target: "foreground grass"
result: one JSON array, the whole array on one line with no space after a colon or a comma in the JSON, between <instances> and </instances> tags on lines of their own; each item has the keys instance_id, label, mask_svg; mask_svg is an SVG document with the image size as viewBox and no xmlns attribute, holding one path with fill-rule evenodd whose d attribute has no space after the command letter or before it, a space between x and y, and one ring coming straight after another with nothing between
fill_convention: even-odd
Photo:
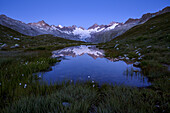
<instances>
[{"instance_id":1,"label":"foreground grass","mask_svg":"<svg viewBox=\"0 0 170 113\"><path fill-rule=\"evenodd\" d=\"M2 111L5 112L15 113L22 112L20 113L29 112L35 113L40 112L45 112L43 113L50 112L81 112L85 113L90 112L101 112L105 113L110 112L123 112L129 113L136 112L140 113L153 112L168 112L169 108L169 103L166 102L168 101L165 95L160 95L160 94L150 89L144 89L130 88L123 86L114 86L114 87L106 85L101 86L100 88L96 86L94 88L92 83L88 82L84 84L79 83L75 84L67 84L50 86L42 85L41 86L37 85L36 86L31 88L31 94L20 99L11 104ZM28 88L24 89L25 91L29 90L29 85ZM67 103L66 105L63 103ZM36 92L39 91L41 92Z\"/></svg>"},{"instance_id":2,"label":"foreground grass","mask_svg":"<svg viewBox=\"0 0 170 113\"><path fill-rule=\"evenodd\" d=\"M154 90L152 91L160 94L162 99L164 95L167 100L168 107L169 109L170 83L170 73L169 69L170 65L170 57L169 59L170 53L170 27L169 29L170 23L170 13L166 13L155 17L151 19L145 23L134 27L122 35L117 37L111 41L107 43L102 43L98 45L98 47L104 49L106 53L106 57L117 58L122 58L128 62L139 62L139 67L141 67L144 74L146 76L149 78L150 82L152 82L152 86L149 87ZM150 100L149 98L148 101Z\"/></svg>"},{"instance_id":3,"label":"foreground grass","mask_svg":"<svg viewBox=\"0 0 170 113\"><path fill-rule=\"evenodd\" d=\"M107 57L115 58L126 54L130 61L134 62L136 61L141 62L140 65L144 73L152 83L152 86L145 88L132 88L124 86L117 86L103 85L99 87L97 83L85 82L87 83L67 83L52 85L41 84L35 81L42 78L35 75L33 77L33 73L41 71L48 70L50 66L61 60L50 58L52 49L58 49L73 45L81 44L77 42L69 43L66 42L58 43L56 39L53 43L48 37L39 37L41 43L37 43L35 39L22 39L27 40L19 44L23 44L22 47L13 49L7 47L1 52L0 57L0 112L11 112L9 113L28 112L34 113L41 112L85 112L83 113L92 112L101 112L105 113L110 112L125 113L131 113L138 112L136 113L156 112L158 113L163 112L168 113L170 110L170 100L169 96L170 88L169 76L170 74L166 66L169 65L169 37L169 13L162 15L151 19L151 20L144 24L133 28L123 35L115 39L108 43L103 44L99 44L99 47L105 49ZM8 43L5 39L0 39L9 45L14 45L13 41ZM31 43L25 44L29 40L36 43ZM150 30L153 26L158 26L155 28ZM23 48L24 44L29 45ZM116 44L120 44L116 47L115 49ZM141 55L144 55L141 60ZM44 41L41 41L44 38Z\"/></svg>"}]
</instances>

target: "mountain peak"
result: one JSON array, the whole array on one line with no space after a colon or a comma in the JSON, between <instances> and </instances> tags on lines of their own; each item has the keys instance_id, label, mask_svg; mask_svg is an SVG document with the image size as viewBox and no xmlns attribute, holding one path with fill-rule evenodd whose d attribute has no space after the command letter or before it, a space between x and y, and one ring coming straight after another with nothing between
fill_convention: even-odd
<instances>
[{"instance_id":1,"label":"mountain peak","mask_svg":"<svg viewBox=\"0 0 170 113\"><path fill-rule=\"evenodd\" d=\"M108 25L112 25L118 23L118 22L113 21Z\"/></svg>"},{"instance_id":2,"label":"mountain peak","mask_svg":"<svg viewBox=\"0 0 170 113\"><path fill-rule=\"evenodd\" d=\"M49 26L44 20L40 20L42 21L38 21L37 23L29 23L27 24L37 26L40 27L44 27L42 26L47 27L48 26L49 28Z\"/></svg>"},{"instance_id":3,"label":"mountain peak","mask_svg":"<svg viewBox=\"0 0 170 113\"><path fill-rule=\"evenodd\" d=\"M47 24L44 20L40 20L42 21L36 22L42 25Z\"/></svg>"},{"instance_id":4,"label":"mountain peak","mask_svg":"<svg viewBox=\"0 0 170 113\"><path fill-rule=\"evenodd\" d=\"M88 28L89 29L94 29L100 26L96 23L95 24Z\"/></svg>"},{"instance_id":5,"label":"mountain peak","mask_svg":"<svg viewBox=\"0 0 170 113\"><path fill-rule=\"evenodd\" d=\"M83 30L86 30L84 28L80 26L79 28Z\"/></svg>"},{"instance_id":6,"label":"mountain peak","mask_svg":"<svg viewBox=\"0 0 170 113\"><path fill-rule=\"evenodd\" d=\"M124 23L126 24L138 22L140 21L140 19L136 19L130 18Z\"/></svg>"},{"instance_id":7,"label":"mountain peak","mask_svg":"<svg viewBox=\"0 0 170 113\"><path fill-rule=\"evenodd\" d=\"M0 16L3 17L8 17L6 15L2 14Z\"/></svg>"},{"instance_id":8,"label":"mountain peak","mask_svg":"<svg viewBox=\"0 0 170 113\"><path fill-rule=\"evenodd\" d=\"M63 26L61 25L59 25L56 27L63 28Z\"/></svg>"}]
</instances>

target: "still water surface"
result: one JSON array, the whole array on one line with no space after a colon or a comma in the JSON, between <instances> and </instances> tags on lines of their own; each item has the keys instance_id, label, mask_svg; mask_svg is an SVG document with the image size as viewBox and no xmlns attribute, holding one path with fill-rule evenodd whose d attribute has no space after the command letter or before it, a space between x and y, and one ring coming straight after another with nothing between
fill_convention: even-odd
<instances>
[{"instance_id":1,"label":"still water surface","mask_svg":"<svg viewBox=\"0 0 170 113\"><path fill-rule=\"evenodd\" d=\"M127 64L126 62L122 61L118 61L114 62L104 57L104 51L99 49L94 46L88 46L82 45L80 46L70 47L55 51L53 51L53 53L52 57L58 57L62 59L61 62L57 63L53 66L52 65L52 70L47 72L40 72L38 75L42 77L41 81L44 81L48 83L60 82L69 80L69 81L73 82L80 81L84 82L85 81L89 81L96 82L100 84L106 83L111 84L116 84L120 85L122 84L130 86L142 87L149 86L150 84L147 78L141 75L140 70L141 72L141 68L133 67L133 64ZM137 70L140 72L135 72L132 70Z\"/></svg>"}]
</instances>

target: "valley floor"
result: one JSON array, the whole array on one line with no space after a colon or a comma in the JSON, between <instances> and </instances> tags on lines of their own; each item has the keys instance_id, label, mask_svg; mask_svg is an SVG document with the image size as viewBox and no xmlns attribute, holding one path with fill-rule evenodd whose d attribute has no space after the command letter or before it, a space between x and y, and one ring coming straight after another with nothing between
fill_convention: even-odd
<instances>
[{"instance_id":1,"label":"valley floor","mask_svg":"<svg viewBox=\"0 0 170 113\"><path fill-rule=\"evenodd\" d=\"M49 67L60 60L56 59L50 58L51 54L51 50L25 50L27 51L19 50L14 51L0 51L1 54L0 83L1 112L8 112L12 113L23 112L69 112L85 112L83 113L92 112L130 112L140 112L144 113L149 112L169 112L169 79L162 77L157 78L152 81L153 85L147 88L132 88L125 86L112 86L107 84L100 86L96 83L94 84L90 82L73 84L68 82L66 83L53 85L41 84L34 80L42 79L37 76L33 76L33 73L45 70L49 70Z\"/></svg>"},{"instance_id":2,"label":"valley floor","mask_svg":"<svg viewBox=\"0 0 170 113\"><path fill-rule=\"evenodd\" d=\"M17 43L22 47L11 49L9 46L0 50L0 112L8 113L16 113L20 112L22 113L29 112L33 113L60 112L81 112L88 113L86 112L95 113L99 112L108 113L108 112L115 113L148 113L153 112L162 113L160 112L168 113L170 110L170 80L168 68L170 64L170 51L169 47L170 43L169 36L170 36L169 21L167 23L167 18L169 19L169 13L153 18L144 24L135 27L131 29L124 34L107 43L98 44L98 47L104 49L106 57L121 59L123 59L127 61L138 62L136 65L142 68L144 75L148 77L152 85L146 88L133 88L125 86L113 86L105 84L99 87L97 83L95 85L90 82L73 84L68 82L66 83L53 85L41 84L35 80L42 79L32 73L46 70L50 70L50 66L57 62L61 61L58 59L51 58L51 51L70 46L85 44L87 43L70 41L61 39L60 42L54 41L55 37L48 38L48 36L40 38L42 36L35 38L25 37L22 41L14 42L9 38L1 38L1 41L6 43L11 46ZM24 48L23 46L28 45ZM31 45L29 44L31 40Z\"/></svg>"}]
</instances>

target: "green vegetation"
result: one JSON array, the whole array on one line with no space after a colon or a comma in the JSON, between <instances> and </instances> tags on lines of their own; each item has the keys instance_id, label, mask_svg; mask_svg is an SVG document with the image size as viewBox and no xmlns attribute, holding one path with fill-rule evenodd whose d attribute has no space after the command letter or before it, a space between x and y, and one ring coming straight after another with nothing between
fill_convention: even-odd
<instances>
[{"instance_id":1,"label":"green vegetation","mask_svg":"<svg viewBox=\"0 0 170 113\"><path fill-rule=\"evenodd\" d=\"M69 83L58 84L52 85L42 84L35 80L42 78L32 74L33 73L50 69L50 66L61 60L51 58L51 51L74 45L87 44L82 42L66 40L48 35L33 37L24 36L8 28L3 27L6 32L0 31L2 35L1 34L0 42L11 46L18 43L20 47L11 49L9 46L0 51L0 112L8 112L12 113L25 112L75 112L85 112L83 113L92 112L101 112L105 113L110 112L125 113L136 113L157 112L157 113L170 111L170 80L168 68L170 64L169 55L170 57L170 42L169 38L170 34L170 13L166 13L155 17L143 24L134 27L122 35L107 43L98 44L98 46L106 51L106 57L116 58L120 56L130 58L125 60L133 62L139 61L142 69L145 76L146 75L152 83L152 86L145 88L132 88L124 86L117 86L103 85L99 87L97 83L85 82L87 83L75 83L77 84ZM13 40L10 36L20 38L22 40ZM9 36L4 35L8 31Z\"/></svg>"},{"instance_id":2,"label":"green vegetation","mask_svg":"<svg viewBox=\"0 0 170 113\"><path fill-rule=\"evenodd\" d=\"M122 86L117 86L111 87L113 86L104 85L100 88L96 87L93 87L92 83L88 83L84 84L79 83L77 84L67 84L46 87L47 86L41 86L35 87L31 89L32 95L28 97L27 96L15 102L8 107L4 109L4 112L16 113L19 112L23 113L26 112L62 112L62 113L66 112L75 113L79 112L83 113L92 112L101 112L105 113L110 112L118 112L125 113L123 112L129 113L136 112L140 113L153 112L167 112L169 104L166 102L168 101L165 97L160 95L153 91L148 89L144 89L141 91L140 89L134 88L130 88ZM68 103L68 105L64 105L64 103ZM39 91L40 89L40 92L36 92L37 90ZM50 91L47 89L51 89Z\"/></svg>"},{"instance_id":3,"label":"green vegetation","mask_svg":"<svg viewBox=\"0 0 170 113\"><path fill-rule=\"evenodd\" d=\"M116 58L127 56L129 59L124 58L124 60L126 60L130 62L140 62L140 66L145 76L147 76L152 83L152 86L147 90L151 90L157 94L161 94L161 96L167 96L164 98L168 99L167 104L169 104L170 86L170 69L169 71L170 65L170 57L169 59L170 53L170 13L166 13L155 17L150 19L150 20L143 24L134 27L122 35L117 37L111 41L106 43L102 43L98 45L98 47L103 49L107 52L105 53L107 57ZM170 106L166 106L169 108Z\"/></svg>"}]
</instances>

